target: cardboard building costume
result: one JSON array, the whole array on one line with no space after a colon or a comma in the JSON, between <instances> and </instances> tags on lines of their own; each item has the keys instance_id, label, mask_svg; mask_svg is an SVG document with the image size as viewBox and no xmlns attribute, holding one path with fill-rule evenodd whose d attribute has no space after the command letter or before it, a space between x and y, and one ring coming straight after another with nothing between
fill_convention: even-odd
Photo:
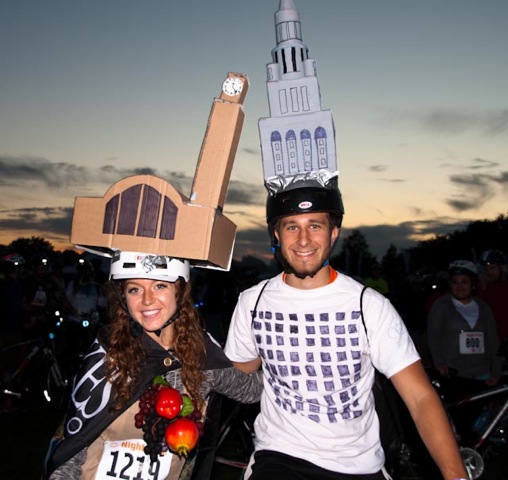
<instances>
[{"instance_id":1,"label":"cardboard building costume","mask_svg":"<svg viewBox=\"0 0 508 480\"><path fill-rule=\"evenodd\" d=\"M220 97L214 99L194 178L191 195L187 197L162 178L150 175L138 175L125 178L113 184L102 198L76 197L70 242L78 247L100 255L111 257L116 250L125 251L144 252L189 260L192 265L226 270L230 267L236 231L236 225L222 213L232 168L239 141L244 119L243 104L248 88L248 78L243 74L229 73L223 84Z\"/></svg>"},{"instance_id":2,"label":"cardboard building costume","mask_svg":"<svg viewBox=\"0 0 508 480\"><path fill-rule=\"evenodd\" d=\"M272 51L272 63L267 65L267 90L271 117L261 118L258 123L261 146L265 187L270 195L295 188L318 187L333 189L338 189L338 173L336 155L335 132L332 114L329 110L322 110L316 63L314 59L310 58L307 46L303 43L299 11L295 8L293 0L280 0L279 8L275 15L276 46Z\"/></svg>"}]
</instances>

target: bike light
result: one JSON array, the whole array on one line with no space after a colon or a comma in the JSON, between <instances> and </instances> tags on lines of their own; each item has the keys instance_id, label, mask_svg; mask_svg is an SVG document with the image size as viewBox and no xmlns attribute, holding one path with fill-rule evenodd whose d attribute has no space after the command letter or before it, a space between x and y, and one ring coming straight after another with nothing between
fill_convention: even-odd
<instances>
[{"instance_id":1,"label":"bike light","mask_svg":"<svg viewBox=\"0 0 508 480\"><path fill-rule=\"evenodd\" d=\"M51 402L51 398L48 391L46 390L43 391L43 392L45 399L47 402Z\"/></svg>"},{"instance_id":2,"label":"bike light","mask_svg":"<svg viewBox=\"0 0 508 480\"><path fill-rule=\"evenodd\" d=\"M86 328L87 327L89 327L90 323L88 320L83 320L82 322L82 326Z\"/></svg>"}]
</instances>

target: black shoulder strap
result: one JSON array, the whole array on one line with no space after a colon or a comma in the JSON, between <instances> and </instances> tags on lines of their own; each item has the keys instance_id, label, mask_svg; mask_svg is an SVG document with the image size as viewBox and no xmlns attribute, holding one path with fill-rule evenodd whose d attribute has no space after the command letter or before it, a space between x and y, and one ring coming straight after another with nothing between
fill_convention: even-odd
<instances>
[{"instance_id":1,"label":"black shoulder strap","mask_svg":"<svg viewBox=\"0 0 508 480\"><path fill-rule=\"evenodd\" d=\"M257 313L257 307L263 292L269 282L269 280L267 280L261 289L256 301L254 308L252 312L251 321L251 325L252 323L256 317Z\"/></svg>"},{"instance_id":2,"label":"black shoulder strap","mask_svg":"<svg viewBox=\"0 0 508 480\"><path fill-rule=\"evenodd\" d=\"M360 311L362 323L367 337L367 342L369 342L367 329L366 326L363 311L363 298L365 290L369 287L365 286L364 286L361 292L360 299Z\"/></svg>"}]
</instances>

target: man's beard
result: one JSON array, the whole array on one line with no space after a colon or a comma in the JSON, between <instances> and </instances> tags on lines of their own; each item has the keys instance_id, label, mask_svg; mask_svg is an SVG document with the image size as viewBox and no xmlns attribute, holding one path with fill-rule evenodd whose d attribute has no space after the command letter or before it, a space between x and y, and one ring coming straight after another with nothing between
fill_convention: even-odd
<instances>
[{"instance_id":1,"label":"man's beard","mask_svg":"<svg viewBox=\"0 0 508 480\"><path fill-rule=\"evenodd\" d=\"M276 257L279 262L282 266L285 273L294 275L300 279L304 279L307 277L313 278L322 268L328 265L328 261L332 248L329 249L324 256L325 260L321 263L313 267L296 268L292 265L289 262L284 255L279 247L276 253Z\"/></svg>"}]
</instances>

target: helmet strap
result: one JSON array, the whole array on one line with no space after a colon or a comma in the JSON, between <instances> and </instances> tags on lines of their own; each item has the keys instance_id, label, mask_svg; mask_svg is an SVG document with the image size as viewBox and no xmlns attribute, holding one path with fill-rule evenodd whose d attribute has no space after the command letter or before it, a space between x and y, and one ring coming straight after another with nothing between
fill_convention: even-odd
<instances>
[{"instance_id":1,"label":"helmet strap","mask_svg":"<svg viewBox=\"0 0 508 480\"><path fill-rule=\"evenodd\" d=\"M161 334L163 329L164 329L173 323L176 319L177 318L181 307L178 307L170 318L162 325L160 329L154 331L155 335L156 334L159 338Z\"/></svg>"}]
</instances>

